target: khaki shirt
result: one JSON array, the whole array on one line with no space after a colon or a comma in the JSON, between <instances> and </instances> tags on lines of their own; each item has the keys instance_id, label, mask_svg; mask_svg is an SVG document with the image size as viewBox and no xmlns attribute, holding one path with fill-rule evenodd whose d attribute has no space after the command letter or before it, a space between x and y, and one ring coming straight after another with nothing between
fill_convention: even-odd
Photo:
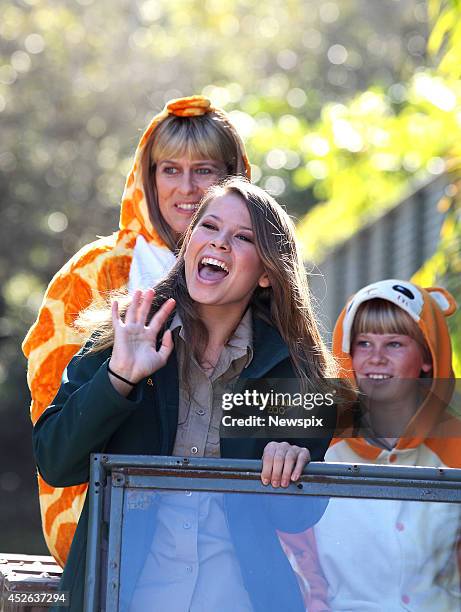
<instances>
[{"instance_id":1,"label":"khaki shirt","mask_svg":"<svg viewBox=\"0 0 461 612\"><path fill-rule=\"evenodd\" d=\"M219 432L222 415L222 395L232 391L232 387L244 368L248 366L253 356L252 345L252 315L249 307L233 335L224 347L215 368L211 374L203 369L187 349L183 333L182 322L177 312L171 325L178 362L178 370L181 374L185 358L191 359L189 374L190 388L189 391L179 376L179 387L178 426L173 452L173 456L220 457L220 439Z\"/></svg>"},{"instance_id":2,"label":"khaki shirt","mask_svg":"<svg viewBox=\"0 0 461 612\"><path fill-rule=\"evenodd\" d=\"M192 491L160 492L155 533L146 562L136 587L133 600L129 608L130 612L174 610L202 611L206 600L206 609L224 612L253 612L253 607L243 582L240 567L229 532L223 494ZM252 324L251 313L248 309L232 337L224 347L212 374L202 368L187 349L180 316L176 313L171 326L178 363L179 384L178 426L173 452L174 456L220 457L219 429L222 413L222 394L231 391L232 385L252 357ZM185 358L191 359L189 373L190 389L180 380ZM217 581L217 576L226 577Z\"/></svg>"}]
</instances>

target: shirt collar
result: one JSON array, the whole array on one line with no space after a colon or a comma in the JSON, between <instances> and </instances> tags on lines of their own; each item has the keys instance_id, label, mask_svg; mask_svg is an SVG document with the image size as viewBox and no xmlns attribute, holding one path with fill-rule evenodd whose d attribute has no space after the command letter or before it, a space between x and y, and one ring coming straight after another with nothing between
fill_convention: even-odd
<instances>
[{"instance_id":1,"label":"shirt collar","mask_svg":"<svg viewBox=\"0 0 461 612\"><path fill-rule=\"evenodd\" d=\"M245 366L246 368L248 366L253 358L253 335L252 312L250 306L246 311L239 324L231 337L225 345L228 346L247 351L247 358ZM181 317L177 311L176 311L169 329L173 331L179 328L179 336L185 341Z\"/></svg>"},{"instance_id":2,"label":"shirt collar","mask_svg":"<svg viewBox=\"0 0 461 612\"><path fill-rule=\"evenodd\" d=\"M179 327L181 328L180 331L180 336L183 332L182 325L182 321L179 314L177 310L176 310L169 329L173 331Z\"/></svg>"}]
</instances>

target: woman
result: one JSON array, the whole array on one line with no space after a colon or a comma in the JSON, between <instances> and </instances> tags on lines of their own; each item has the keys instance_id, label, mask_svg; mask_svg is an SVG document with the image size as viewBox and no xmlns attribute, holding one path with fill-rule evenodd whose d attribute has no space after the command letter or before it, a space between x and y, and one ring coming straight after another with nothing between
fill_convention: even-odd
<instances>
[{"instance_id":1,"label":"woman","mask_svg":"<svg viewBox=\"0 0 461 612\"><path fill-rule=\"evenodd\" d=\"M330 437L268 442L260 438L219 438L222 392L243 379L301 379L301 386L322 391L328 387L326 379L335 375L335 366L320 337L312 310L302 261L295 241L293 224L284 210L262 190L234 177L222 186L210 189L186 233L176 265L166 279L157 284L156 291L136 292L122 318L115 300L111 315L86 328L93 338L80 357L72 359L55 400L34 427L34 448L41 475L55 486L75 485L88 480L89 454L102 449L109 453L161 454L184 456L219 456L233 458L263 458L261 482L285 487L298 478L309 458L322 459ZM275 609L303 610L299 589L274 532L270 535L270 554L275 556L281 573L268 584L264 578L264 553L252 564L252 579L241 570L251 608L262 610L267 602ZM88 506L86 502L61 587L72 592L76 607L81 602ZM200 396L209 398L204 411L205 426L191 433L194 412L190 407ZM305 528L317 520L323 511L325 503L314 499L309 516L297 515ZM252 592L252 583L265 584L265 594Z\"/></svg>"},{"instance_id":2,"label":"woman","mask_svg":"<svg viewBox=\"0 0 461 612\"><path fill-rule=\"evenodd\" d=\"M242 141L224 112L211 106L209 100L199 96L170 101L163 111L152 120L142 137L136 151L132 168L126 183L121 205L120 230L83 248L55 275L47 290L36 322L30 330L23 344L23 350L28 360L28 381L32 396L31 417L34 424L56 394L65 367L81 346L81 339L73 324L81 311L105 298L109 292L128 286L130 291L151 286L169 271L176 261L174 253L178 238L186 229L206 188L230 174L250 175L250 169ZM65 562L86 493L87 485L59 490L50 486L39 477L39 491L43 530L49 550L62 566Z\"/></svg>"}]
</instances>

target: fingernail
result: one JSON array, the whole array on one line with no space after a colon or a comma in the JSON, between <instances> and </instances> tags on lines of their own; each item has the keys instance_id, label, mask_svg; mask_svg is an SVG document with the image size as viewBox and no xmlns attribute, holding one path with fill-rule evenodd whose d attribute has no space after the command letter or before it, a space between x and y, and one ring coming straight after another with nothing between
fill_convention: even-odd
<instances>
[{"instance_id":1,"label":"fingernail","mask_svg":"<svg viewBox=\"0 0 461 612\"><path fill-rule=\"evenodd\" d=\"M291 477L291 480L294 481L298 480L299 476L299 474L297 473L293 473Z\"/></svg>"},{"instance_id":2,"label":"fingernail","mask_svg":"<svg viewBox=\"0 0 461 612\"><path fill-rule=\"evenodd\" d=\"M282 480L282 487L288 487L289 483L289 481L287 480Z\"/></svg>"},{"instance_id":3,"label":"fingernail","mask_svg":"<svg viewBox=\"0 0 461 612\"><path fill-rule=\"evenodd\" d=\"M267 485L269 484L269 480L267 478L263 478L262 481L263 485Z\"/></svg>"},{"instance_id":4,"label":"fingernail","mask_svg":"<svg viewBox=\"0 0 461 612\"><path fill-rule=\"evenodd\" d=\"M275 487L275 488L280 486L280 481L276 480L272 481L272 486Z\"/></svg>"}]
</instances>

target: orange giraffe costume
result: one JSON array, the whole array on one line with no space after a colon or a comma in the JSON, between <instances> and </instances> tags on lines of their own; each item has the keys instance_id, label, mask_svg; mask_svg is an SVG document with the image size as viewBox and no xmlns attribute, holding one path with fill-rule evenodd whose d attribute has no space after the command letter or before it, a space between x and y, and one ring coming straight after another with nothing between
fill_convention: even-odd
<instances>
[{"instance_id":1,"label":"orange giraffe costume","mask_svg":"<svg viewBox=\"0 0 461 612\"><path fill-rule=\"evenodd\" d=\"M80 312L91 305L101 302L110 292L128 286L133 259L141 236L144 251L149 250L150 264L159 266L150 276L157 281L174 262L174 256L162 240L151 222L143 186L141 163L143 152L151 134L161 122L169 116L192 117L212 113L227 125L240 153L237 168L238 172L250 178L250 166L241 139L223 111L212 107L209 100L200 95L170 101L161 113L155 116L145 131L136 150L133 165L126 182L122 198L119 230L84 247L54 276L47 289L36 322L29 331L23 343L23 351L28 360L28 382L32 396L31 417L34 424L54 398L60 385L62 374L70 360L82 346L82 339L73 325ZM50 487L38 474L39 494L43 531L49 551L61 565L65 563L85 498L87 489L87 484L63 488Z\"/></svg>"}]
</instances>

